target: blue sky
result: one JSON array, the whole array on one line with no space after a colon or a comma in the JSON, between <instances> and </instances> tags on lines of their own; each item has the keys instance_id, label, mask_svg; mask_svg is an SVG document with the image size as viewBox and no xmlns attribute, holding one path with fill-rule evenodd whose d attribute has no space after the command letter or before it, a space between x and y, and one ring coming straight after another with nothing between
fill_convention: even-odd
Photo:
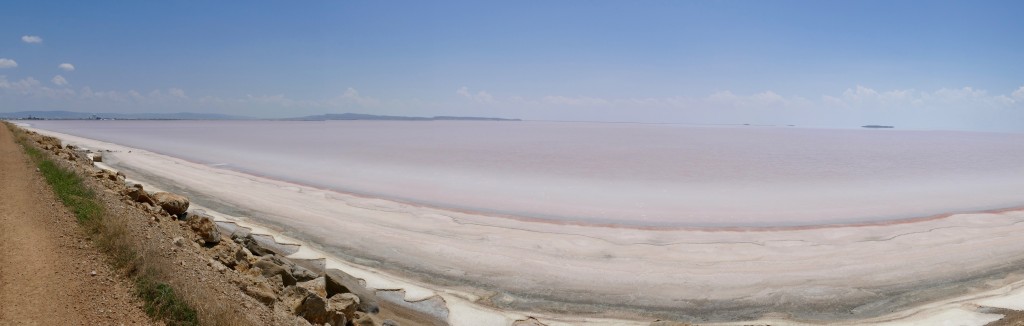
<instances>
[{"instance_id":1,"label":"blue sky","mask_svg":"<svg viewBox=\"0 0 1024 326\"><path fill-rule=\"evenodd\" d=\"M528 119L694 123L752 123L847 127L870 123L892 124L909 128L1024 131L1024 18L1024 2L912 1L629 1L391 2L376 1L270 2L51 2L6 2L0 12L0 111L55 109L100 112L210 112L266 117L349 112L384 114L502 116ZM73 70L59 68L61 63L73 64Z\"/></svg>"}]
</instances>

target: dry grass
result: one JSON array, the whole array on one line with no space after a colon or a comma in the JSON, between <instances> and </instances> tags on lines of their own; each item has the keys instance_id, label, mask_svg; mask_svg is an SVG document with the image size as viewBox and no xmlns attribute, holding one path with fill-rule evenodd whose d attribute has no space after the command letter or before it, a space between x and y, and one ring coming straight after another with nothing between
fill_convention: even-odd
<instances>
[{"instance_id":1,"label":"dry grass","mask_svg":"<svg viewBox=\"0 0 1024 326\"><path fill-rule=\"evenodd\" d=\"M16 139L36 165L57 196L75 215L79 223L91 237L98 247L110 257L110 262L118 269L123 271L135 281L136 292L145 304L145 310L151 317L161 320L168 325L199 325L197 313L171 286L164 282L171 269L170 263L156 259L149 259L145 257L155 257L155 249L138 241L133 241L128 231L129 227L127 220L106 213L103 204L97 197L96 193L84 180L74 167L62 160L55 160L47 154L36 147L23 130L12 125L7 126L14 132Z\"/></svg>"}]
</instances>

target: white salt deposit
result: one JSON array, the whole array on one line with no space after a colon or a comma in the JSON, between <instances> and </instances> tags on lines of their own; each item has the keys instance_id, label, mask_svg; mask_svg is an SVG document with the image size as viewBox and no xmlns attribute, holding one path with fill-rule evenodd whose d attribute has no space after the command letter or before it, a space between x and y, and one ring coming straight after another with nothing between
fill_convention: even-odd
<instances>
[{"instance_id":1,"label":"white salt deposit","mask_svg":"<svg viewBox=\"0 0 1024 326\"><path fill-rule=\"evenodd\" d=\"M890 314L885 303L898 287L928 297L933 286L955 285L965 277L1017 266L1024 258L1024 244L1017 235L1024 233L1024 210L963 214L904 223L884 223L856 226L775 229L625 228L534 222L348 194L208 166L200 155L188 161L147 151L63 134L53 135L90 148L114 150L103 155L108 164L144 172L145 177L252 210L251 224L286 225L290 233L323 247L323 252L303 251L302 255L353 256L379 263L380 268L368 268L337 260L339 267L365 270L358 276L385 288L408 287L407 298L424 298L432 293L444 297L451 313L449 321L456 325L505 324L528 315L555 324L615 324L623 321L579 318L540 311L563 302L586 302L597 309L630 313L641 323L650 321L644 311L685 311L715 319L728 319L729 313L693 308L692 302L719 304L725 312L730 304L764 306L791 301L798 307L820 304L854 304L848 313L882 316L836 324L983 324L999 316L975 311L976 302L1008 307L1019 304L1022 275L1002 272L964 290L940 292L936 299L905 306ZM873 159L858 161L857 155L845 155L851 148L825 150L818 167L806 169L812 179L835 185L823 194L802 193L806 201L827 202L820 207L808 202L794 208L808 216L789 220L776 211L721 223L696 215L682 224L809 224L860 220L848 206L827 208L829 195L838 202L848 194L854 204L872 205L870 188L885 185L876 191L898 198L904 214L1012 206L1019 193L1001 194L1020 185L1020 135L927 133L905 139L897 132L847 130L838 132L844 140L862 132L889 140L858 140L855 147L870 143L887 149L853 151ZM779 176L804 170L783 163L763 165L746 176L743 169L731 170L741 182L727 185L740 193L747 186L767 182L777 186L767 190L749 186L752 195L800 188ZM420 153L398 163L429 165L436 160L467 167L469 174L487 170L472 163L416 158ZM210 161L227 162L232 168L271 175L244 165L231 154ZM633 224L674 224L678 220L619 218L610 220ZM302 159L322 161L309 166L339 164L328 150ZM489 187L459 198L484 206ZM465 282L457 291L430 283L436 277ZM745 204L748 197L734 196L729 200L743 209L770 208L763 203ZM192 123L127 122L178 130ZM614 182L621 171L606 168L607 175L594 175L597 183ZM785 315L761 316L774 324L800 324ZM381 155L378 148L360 150L343 147L358 157ZM516 178L548 170L510 167ZM698 180L707 175L682 173L666 180ZM876 168L847 167L837 159L847 159ZM540 204L503 212L527 212L548 207ZM303 174L314 174L298 161L288 165ZM149 145L175 156L188 157L162 145ZM583 196L589 202L601 197L601 188ZM897 184L916 180L936 189ZM795 130L828 139L830 132ZM569 220L575 214L536 214ZM631 172L640 180L651 171L641 169ZM497 307L482 305L476 300L489 297ZM621 203L612 202L601 210L614 212ZM756 160L724 164L760 166ZM982 203L958 201L963 190L967 199L979 199ZM264 153L271 161L289 154ZM264 126L275 131L270 122L245 122ZM810 213L824 214L822 220L810 220ZM797 200L778 193L773 200ZM693 159L682 161L696 164L712 158ZM952 180L962 184L962 189L945 184ZM983 188L999 200L989 202ZM813 314L798 308L786 313ZM602 218L580 218L575 221L606 220ZM552 300L533 303L535 296ZM269 226L262 231L281 235ZM385 138L388 132L378 131L374 135ZM374 168L384 172L390 167L378 165ZM853 180L858 174L871 182ZM573 178L587 180L586 172ZM717 195L734 195L732 189ZM830 146L844 147L833 139ZM616 137L599 138L613 143Z\"/></svg>"}]
</instances>

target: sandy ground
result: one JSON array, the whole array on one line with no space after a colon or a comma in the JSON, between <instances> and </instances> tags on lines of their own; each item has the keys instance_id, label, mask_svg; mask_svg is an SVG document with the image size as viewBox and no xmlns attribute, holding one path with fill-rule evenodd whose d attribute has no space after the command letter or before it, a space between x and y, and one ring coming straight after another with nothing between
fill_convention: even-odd
<instances>
[{"instance_id":1,"label":"sandy ground","mask_svg":"<svg viewBox=\"0 0 1024 326\"><path fill-rule=\"evenodd\" d=\"M418 206L339 193L206 166L137 149L55 133L64 140L91 148L112 150L111 163L173 190L184 192L204 205L231 208L250 215L237 217L244 222L266 226L268 231L315 244L316 253L338 258L331 261L378 289L404 289L406 300L415 301L441 296L450 311L449 322L454 325L500 325L528 316L553 324L617 323L615 317L646 323L659 319L708 323L742 320L778 324L931 324L980 325L1000 319L1000 314L980 310L979 302L987 301L996 306L1022 302L1024 245L1016 236L1024 231L1024 211L1014 210L949 215L898 223L781 229L645 229L542 223Z\"/></svg>"},{"instance_id":2,"label":"sandy ground","mask_svg":"<svg viewBox=\"0 0 1024 326\"><path fill-rule=\"evenodd\" d=\"M75 221L75 217L62 205L22 151L15 143L9 130L0 124L0 250L0 324L7 324L142 325L151 323L140 307L141 303L133 296L131 284L109 268L103 255L95 249Z\"/></svg>"}]
</instances>

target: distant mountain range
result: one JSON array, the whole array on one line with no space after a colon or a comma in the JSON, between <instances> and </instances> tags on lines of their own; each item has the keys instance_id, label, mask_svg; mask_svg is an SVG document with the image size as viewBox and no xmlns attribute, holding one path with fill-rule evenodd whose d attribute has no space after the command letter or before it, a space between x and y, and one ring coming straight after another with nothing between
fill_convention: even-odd
<instances>
[{"instance_id":1,"label":"distant mountain range","mask_svg":"<svg viewBox=\"0 0 1024 326\"><path fill-rule=\"evenodd\" d=\"M344 113L342 114L329 114L315 115L302 117L283 119L284 120L318 121L333 120L382 120L405 121L429 121L452 120L490 121L522 121L519 119L512 119L485 117L469 117L447 116L421 117L400 116L378 115L350 113Z\"/></svg>"},{"instance_id":2,"label":"distant mountain range","mask_svg":"<svg viewBox=\"0 0 1024 326\"><path fill-rule=\"evenodd\" d=\"M0 119L35 119L58 120L87 120L110 119L133 120L238 120L253 119L248 117L218 114L198 113L183 112L179 113L102 113L59 111L21 111L19 112L0 112Z\"/></svg>"},{"instance_id":3,"label":"distant mountain range","mask_svg":"<svg viewBox=\"0 0 1024 326\"><path fill-rule=\"evenodd\" d=\"M259 120L251 117L217 114L184 112L178 113L102 113L59 111L21 111L5 113L0 111L0 119L34 119L57 120L95 120L106 119L129 120ZM345 113L341 114L326 114L280 119L267 119L271 120L316 121L335 120L378 120L401 121L430 121L453 120L488 121L520 121L520 119L506 119L502 118L445 116L423 117L376 115L352 113Z\"/></svg>"}]
</instances>

